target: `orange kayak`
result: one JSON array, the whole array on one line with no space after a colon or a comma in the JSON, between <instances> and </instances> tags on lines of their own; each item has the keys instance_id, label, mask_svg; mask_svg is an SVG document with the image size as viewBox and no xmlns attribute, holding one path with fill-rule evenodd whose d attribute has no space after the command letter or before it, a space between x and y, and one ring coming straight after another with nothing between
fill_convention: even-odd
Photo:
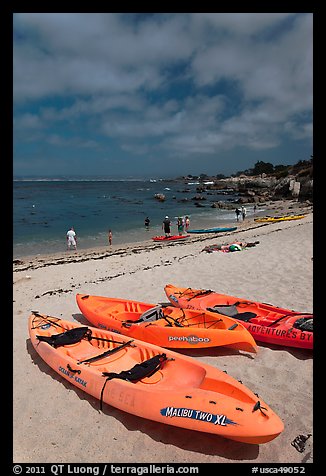
<instances>
[{"instance_id":1,"label":"orange kayak","mask_svg":"<svg viewBox=\"0 0 326 476\"><path fill-rule=\"evenodd\" d=\"M206 311L199 311L178 309L173 306L163 306L136 301L83 294L76 294L76 301L82 313L94 326L119 333L164 347L171 348L205 348L221 346L227 346L239 350L244 350L250 352L257 352L257 346L252 336L241 323L227 316L219 315Z\"/></svg>"},{"instance_id":2,"label":"orange kayak","mask_svg":"<svg viewBox=\"0 0 326 476\"><path fill-rule=\"evenodd\" d=\"M152 240L155 241L159 241L163 242L168 241L176 241L185 239L189 237L191 235L173 235L168 237L164 236L156 236L152 237Z\"/></svg>"},{"instance_id":3,"label":"orange kayak","mask_svg":"<svg viewBox=\"0 0 326 476\"><path fill-rule=\"evenodd\" d=\"M168 284L164 288L169 301L176 307L187 309L208 310L226 314L241 322L252 335L256 341L292 347L311 349L313 348L313 315L308 313L300 313L293 310L278 307L271 304L257 302L241 298L218 293L214 291L205 289L182 288Z\"/></svg>"},{"instance_id":4,"label":"orange kayak","mask_svg":"<svg viewBox=\"0 0 326 476\"><path fill-rule=\"evenodd\" d=\"M35 312L29 316L29 334L34 349L50 367L71 384L100 400L100 407L104 403L131 414L157 422L197 431L210 433L234 440L254 444L266 443L279 435L284 429L283 422L264 401L241 383L217 368L198 361L192 358L142 341L130 339L112 332L85 326Z\"/></svg>"}]
</instances>

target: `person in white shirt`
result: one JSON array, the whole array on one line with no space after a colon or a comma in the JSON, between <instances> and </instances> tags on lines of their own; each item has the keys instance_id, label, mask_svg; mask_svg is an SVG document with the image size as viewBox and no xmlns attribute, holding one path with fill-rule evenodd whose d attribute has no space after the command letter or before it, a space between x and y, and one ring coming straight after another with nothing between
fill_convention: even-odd
<instances>
[{"instance_id":1,"label":"person in white shirt","mask_svg":"<svg viewBox=\"0 0 326 476\"><path fill-rule=\"evenodd\" d=\"M72 227L68 230L67 235L67 249L70 249L71 247L72 246L76 251L77 247L77 237L73 227Z\"/></svg>"}]
</instances>

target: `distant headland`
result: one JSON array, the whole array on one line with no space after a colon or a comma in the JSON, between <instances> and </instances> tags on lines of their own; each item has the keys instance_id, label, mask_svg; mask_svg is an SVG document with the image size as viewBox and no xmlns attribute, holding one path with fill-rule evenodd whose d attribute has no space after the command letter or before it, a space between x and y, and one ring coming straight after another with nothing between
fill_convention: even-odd
<instances>
[{"instance_id":1,"label":"distant headland","mask_svg":"<svg viewBox=\"0 0 326 476\"><path fill-rule=\"evenodd\" d=\"M190 175L175 178L175 180L190 184L197 184L196 191L199 193L211 190L218 190L225 194L230 193L237 193L239 196L238 203L258 202L263 202L267 200L291 199L296 198L301 201L306 201L313 202L313 156L308 160L301 160L293 165L281 165L273 166L272 164L261 161L256 162L254 168L239 172L228 177L221 174L214 176L210 176L202 173L198 176Z\"/></svg>"}]
</instances>

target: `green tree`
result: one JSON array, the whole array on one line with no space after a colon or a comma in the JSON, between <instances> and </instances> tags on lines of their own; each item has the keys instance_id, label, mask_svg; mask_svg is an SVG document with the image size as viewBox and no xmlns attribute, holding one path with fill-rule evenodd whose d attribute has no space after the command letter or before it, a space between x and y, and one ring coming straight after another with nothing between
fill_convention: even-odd
<instances>
[{"instance_id":1,"label":"green tree","mask_svg":"<svg viewBox=\"0 0 326 476\"><path fill-rule=\"evenodd\" d=\"M261 161L257 161L254 166L253 171L253 175L259 175L263 173L268 174L269 174L273 173L274 169L274 168L273 164L266 162Z\"/></svg>"}]
</instances>

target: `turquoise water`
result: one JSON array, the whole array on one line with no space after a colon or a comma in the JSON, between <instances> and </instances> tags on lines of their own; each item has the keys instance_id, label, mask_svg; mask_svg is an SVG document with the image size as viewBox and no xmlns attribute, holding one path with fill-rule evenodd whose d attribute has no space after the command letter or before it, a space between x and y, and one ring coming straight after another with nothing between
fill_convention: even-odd
<instances>
[{"instance_id":1,"label":"turquoise water","mask_svg":"<svg viewBox=\"0 0 326 476\"><path fill-rule=\"evenodd\" d=\"M14 181L13 190L13 205L14 209L13 222L13 253L15 258L30 255L56 252L66 250L66 233L72 225L77 233L79 250L108 245L107 234L111 228L113 236L113 244L122 244L148 240L153 236L162 234L161 224L166 214L172 220L172 233L177 234L176 220L179 215L190 216L191 228L223 226L234 226L236 222L234 211L212 208L213 201L236 201L237 195L227 195L211 191L200 194L206 199L199 201L193 199L197 195L196 184L171 181L102 181L86 180L54 181L39 180L35 181ZM166 198L162 203L154 198L155 193L163 193ZM143 224L147 215L152 220L148 229Z\"/></svg>"}]
</instances>

